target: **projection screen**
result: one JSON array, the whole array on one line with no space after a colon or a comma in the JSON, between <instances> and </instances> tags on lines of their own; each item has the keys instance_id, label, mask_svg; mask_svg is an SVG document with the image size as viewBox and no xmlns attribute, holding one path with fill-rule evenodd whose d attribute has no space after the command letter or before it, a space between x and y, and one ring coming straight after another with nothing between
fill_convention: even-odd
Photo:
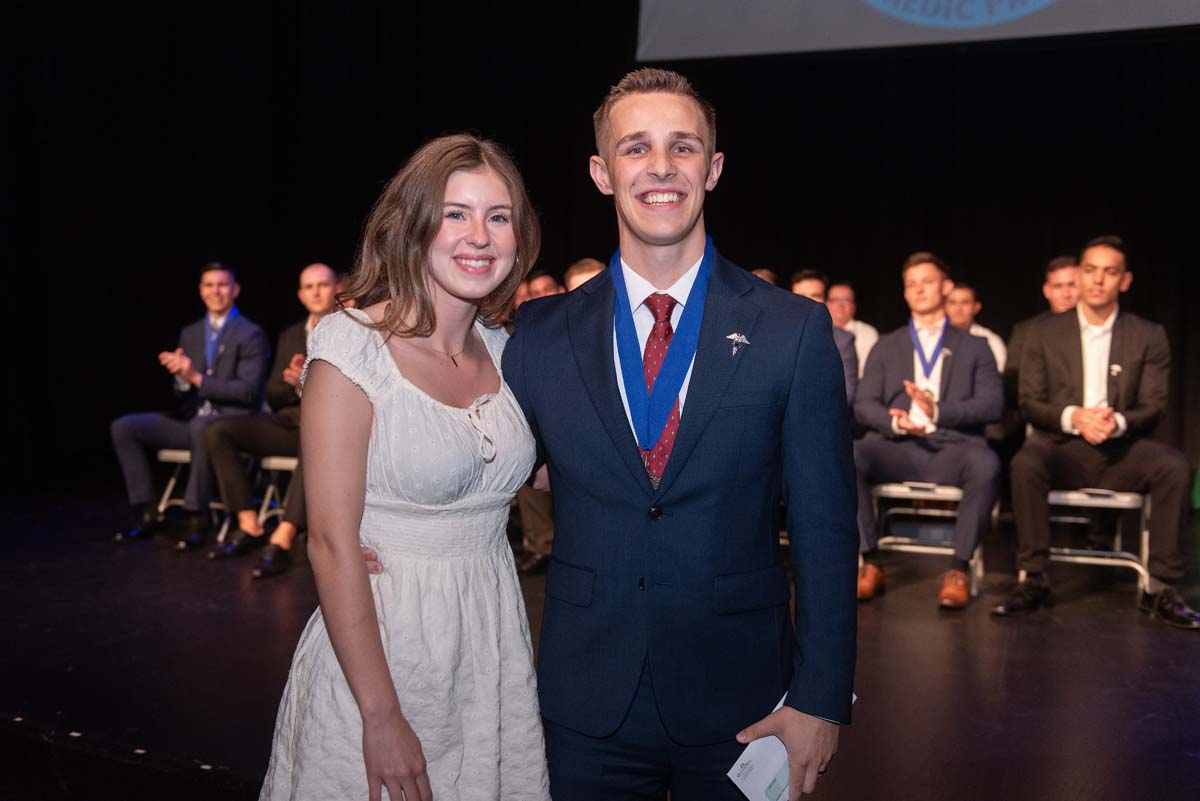
<instances>
[{"instance_id":1,"label":"projection screen","mask_svg":"<svg viewBox=\"0 0 1200 801\"><path fill-rule=\"evenodd\" d=\"M637 58L644 61L878 47L1019 38L1174 26L1200 23L1200 0L641 0Z\"/></svg>"}]
</instances>

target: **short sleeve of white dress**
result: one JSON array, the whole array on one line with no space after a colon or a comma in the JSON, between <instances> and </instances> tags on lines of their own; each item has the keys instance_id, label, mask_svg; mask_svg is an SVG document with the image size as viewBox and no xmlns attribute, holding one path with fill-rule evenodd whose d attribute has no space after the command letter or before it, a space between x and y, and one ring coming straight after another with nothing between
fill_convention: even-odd
<instances>
[{"instance_id":1,"label":"short sleeve of white dress","mask_svg":"<svg viewBox=\"0 0 1200 801\"><path fill-rule=\"evenodd\" d=\"M383 382L385 378L383 358L391 358L381 335L375 330L364 325L369 319L365 313L355 310L342 310L323 317L313 329L307 341L307 355L301 379L302 387L307 378L311 364L318 360L328 362L363 391L374 405L381 397Z\"/></svg>"}]
</instances>

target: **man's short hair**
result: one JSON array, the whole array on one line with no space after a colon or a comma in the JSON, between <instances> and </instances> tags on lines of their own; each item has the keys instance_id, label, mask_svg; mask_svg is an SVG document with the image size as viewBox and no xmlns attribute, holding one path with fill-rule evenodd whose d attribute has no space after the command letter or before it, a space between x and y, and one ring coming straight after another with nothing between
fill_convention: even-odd
<instances>
[{"instance_id":1,"label":"man's short hair","mask_svg":"<svg viewBox=\"0 0 1200 801\"><path fill-rule=\"evenodd\" d=\"M602 272L607 268L607 265L596 259L588 257L579 260L568 267L564 274L563 283L565 285L569 284L573 278L579 275Z\"/></svg>"},{"instance_id":2,"label":"man's short hair","mask_svg":"<svg viewBox=\"0 0 1200 801\"><path fill-rule=\"evenodd\" d=\"M790 281L789 287L794 288L799 282L807 280L815 280L821 282L826 292L828 291L830 284L830 280L827 274L821 271L813 269L804 269L793 274Z\"/></svg>"},{"instance_id":3,"label":"man's short hair","mask_svg":"<svg viewBox=\"0 0 1200 801\"><path fill-rule=\"evenodd\" d=\"M674 71L655 68L641 68L625 75L616 85L612 86L593 116L595 141L598 155L605 156L611 109L619 101L633 94L667 93L689 98L697 104L705 121L708 139L705 143L710 157L716 150L716 113L714 105L698 93L687 78Z\"/></svg>"},{"instance_id":4,"label":"man's short hair","mask_svg":"<svg viewBox=\"0 0 1200 801\"><path fill-rule=\"evenodd\" d=\"M543 277L548 277L555 281L556 285L561 285L558 279L553 275L547 271L542 269L538 269L531 272L527 275L526 280L528 283L532 283L533 281Z\"/></svg>"},{"instance_id":5,"label":"man's short hair","mask_svg":"<svg viewBox=\"0 0 1200 801\"><path fill-rule=\"evenodd\" d=\"M1122 256L1127 258L1126 246L1121 237L1114 235L1102 235L1094 238L1088 241L1081 250L1081 256L1080 260L1082 260L1082 253L1091 248L1101 246L1110 248L1122 254Z\"/></svg>"},{"instance_id":6,"label":"man's short hair","mask_svg":"<svg viewBox=\"0 0 1200 801\"><path fill-rule=\"evenodd\" d=\"M1079 262L1075 256L1067 255L1061 255L1050 260L1045 267L1045 279L1049 280L1051 274L1061 269L1078 267Z\"/></svg>"},{"instance_id":7,"label":"man's short hair","mask_svg":"<svg viewBox=\"0 0 1200 801\"><path fill-rule=\"evenodd\" d=\"M237 278L234 269L225 262L217 261L210 261L201 268L199 279L203 281L203 275L211 271L224 271L229 275L233 283L237 283Z\"/></svg>"},{"instance_id":8,"label":"man's short hair","mask_svg":"<svg viewBox=\"0 0 1200 801\"><path fill-rule=\"evenodd\" d=\"M919 251L909 255L905 260L902 266L901 277L903 278L910 268L921 264L930 263L934 264L942 274L944 279L950 279L950 274L949 267L945 261L932 252L926 251Z\"/></svg>"},{"instance_id":9,"label":"man's short hair","mask_svg":"<svg viewBox=\"0 0 1200 801\"><path fill-rule=\"evenodd\" d=\"M978 300L978 294L973 286L961 281L955 281L952 289L959 289L971 292L972 296L975 300Z\"/></svg>"},{"instance_id":10,"label":"man's short hair","mask_svg":"<svg viewBox=\"0 0 1200 801\"><path fill-rule=\"evenodd\" d=\"M851 282L843 280L830 282L826 290L829 291L836 287L844 287L848 289L857 297L857 290Z\"/></svg>"}]
</instances>

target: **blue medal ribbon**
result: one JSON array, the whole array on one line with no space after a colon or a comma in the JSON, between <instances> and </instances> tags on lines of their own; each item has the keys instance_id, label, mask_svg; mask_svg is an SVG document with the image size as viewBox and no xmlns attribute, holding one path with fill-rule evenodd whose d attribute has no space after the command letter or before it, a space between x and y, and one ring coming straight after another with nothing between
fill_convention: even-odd
<instances>
[{"instance_id":1,"label":"blue medal ribbon","mask_svg":"<svg viewBox=\"0 0 1200 801\"><path fill-rule=\"evenodd\" d=\"M204 367L206 371L215 369L215 361L219 351L219 346L225 331L232 320L239 316L239 311L234 305L227 314L224 322L219 330L214 332L212 328L211 317L206 313L204 318L205 340L205 357L206 363Z\"/></svg>"},{"instance_id":2,"label":"blue medal ribbon","mask_svg":"<svg viewBox=\"0 0 1200 801\"><path fill-rule=\"evenodd\" d=\"M628 292L623 274L619 248L612 257L609 266L615 292L615 332L623 382L635 433L641 449L645 451L653 449L662 434L696 353L710 275L715 257L715 250L711 237L706 237L704 254L695 280L684 305L684 309L652 389L648 389Z\"/></svg>"},{"instance_id":3,"label":"blue medal ribbon","mask_svg":"<svg viewBox=\"0 0 1200 801\"><path fill-rule=\"evenodd\" d=\"M950 324L948 316L945 320L941 334L934 348L931 356L927 359L920 342L913 319L911 316L908 325L911 340L919 360L926 379L929 378L943 349L945 337Z\"/></svg>"}]
</instances>

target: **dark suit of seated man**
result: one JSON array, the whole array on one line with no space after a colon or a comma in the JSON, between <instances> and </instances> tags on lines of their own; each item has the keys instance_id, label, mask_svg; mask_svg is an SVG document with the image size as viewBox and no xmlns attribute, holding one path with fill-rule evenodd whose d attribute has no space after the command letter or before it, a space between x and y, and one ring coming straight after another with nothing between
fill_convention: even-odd
<instances>
[{"instance_id":1,"label":"dark suit of seated man","mask_svg":"<svg viewBox=\"0 0 1200 801\"><path fill-rule=\"evenodd\" d=\"M190 514L186 536L179 544L181 550L197 549L205 542L209 525L208 505L212 497L212 475L203 433L207 426L224 415L248 414L258 409L271 348L262 329L241 315L234 304L241 290L231 269L215 261L205 266L200 277L200 294L207 310L205 317L182 329L177 350L159 353L159 363L174 376L178 405L171 413L150 412L130 414L114 420L110 429L113 443L124 477L129 500L138 518L136 525L117 534L119 542L152 536L159 524L151 460L157 449L179 449L191 451L191 462L183 508Z\"/></svg>"},{"instance_id":2,"label":"dark suit of seated man","mask_svg":"<svg viewBox=\"0 0 1200 801\"><path fill-rule=\"evenodd\" d=\"M1189 608L1171 584L1185 574L1179 541L1184 525L1190 471L1185 455L1148 437L1167 405L1170 364L1169 344L1163 328L1119 308L1118 298L1133 282L1119 237L1100 237L1089 242L1081 256L1081 300L1077 308L1046 318L1028 334L1019 375L1020 408L1035 429L1012 462L1013 497L1018 537L1018 567L1027 574L1008 600L993 610L999 616L1032 612L1050 601L1047 573L1050 543L1048 491L1089 487L1149 493L1152 506L1149 562L1150 586L1141 599L1141 608L1157 619L1182 628L1200 629L1200 615Z\"/></svg>"},{"instance_id":3,"label":"dark suit of seated man","mask_svg":"<svg viewBox=\"0 0 1200 801\"><path fill-rule=\"evenodd\" d=\"M944 262L931 252L910 255L903 267L904 296L912 314L910 325L883 336L871 351L854 406L855 418L869 432L854 444L858 477L860 548L864 562L859 572L858 598L865 601L884 591L884 576L877 550L878 534L871 494L872 484L901 481L923 481L959 487L963 492L955 525L955 552L951 569L944 576L937 603L944 608L959 609L969 604L967 564L988 523L998 490L999 461L984 439L984 426L1001 418L1003 385L987 341L950 326L943 306L952 286Z\"/></svg>"},{"instance_id":4,"label":"dark suit of seated man","mask_svg":"<svg viewBox=\"0 0 1200 801\"><path fill-rule=\"evenodd\" d=\"M297 533L304 528L306 522L302 472L299 464L290 479L287 506L281 520L267 541L252 498L252 486L241 455L247 453L259 456L299 456L300 391L299 381L307 350L307 337L320 318L334 309L336 304L337 274L323 262L307 265L300 275L297 296L308 312L307 317L286 329L280 336L274 364L267 382L267 402L272 412L268 414L225 418L207 427L205 438L222 497L230 514L236 516L237 526L208 557L215 558L241 557L263 544L267 546L252 573L255 579L284 573L291 562L291 547Z\"/></svg>"}]
</instances>

